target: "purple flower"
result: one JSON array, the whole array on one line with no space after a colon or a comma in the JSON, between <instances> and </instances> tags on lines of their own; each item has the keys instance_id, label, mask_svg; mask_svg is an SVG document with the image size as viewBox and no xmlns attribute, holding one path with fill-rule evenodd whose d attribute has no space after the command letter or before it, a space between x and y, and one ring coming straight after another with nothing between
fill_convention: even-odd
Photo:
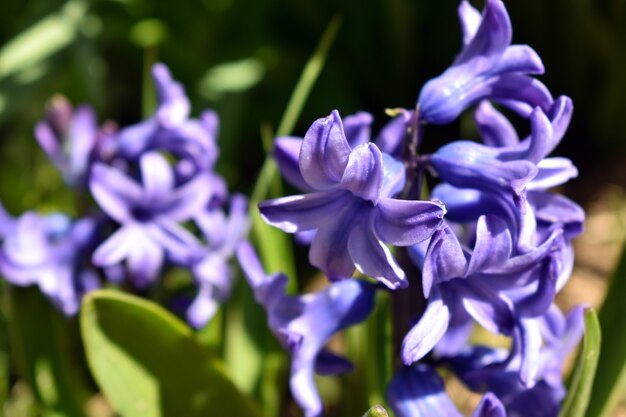
<instances>
[{"instance_id":1,"label":"purple flower","mask_svg":"<svg viewBox=\"0 0 626 417\"><path fill-rule=\"evenodd\" d=\"M194 218L195 222L202 232L207 242L189 264L198 287L198 293L186 312L187 321L196 328L204 326L214 315L219 303L224 301L229 297L233 281L233 272L228 262L233 257L238 243L245 238L249 228L247 201L243 195L234 195L231 200L228 218L221 209L216 209L203 211Z\"/></svg>"},{"instance_id":2,"label":"purple flower","mask_svg":"<svg viewBox=\"0 0 626 417\"><path fill-rule=\"evenodd\" d=\"M533 317L544 313L553 300L559 275L562 269L559 256L563 245L562 232L558 229L548 236L535 250L524 253L515 253L511 236L505 222L493 215L486 215L479 218L476 228L475 244L472 252L465 250L449 226L444 227L433 235L423 258L416 261L422 267L424 295L428 300L426 311L416 324L406 335L402 345L401 355L404 363L408 365L420 359L434 348L450 328L463 327L471 317L492 333L510 335L520 326L520 320L526 317ZM414 247L410 253L414 258L419 256Z\"/></svg>"},{"instance_id":3,"label":"purple flower","mask_svg":"<svg viewBox=\"0 0 626 417\"><path fill-rule=\"evenodd\" d=\"M237 250L238 259L253 290L256 300L267 310L269 326L281 343L291 354L290 388L293 395L307 417L322 416L322 404L315 385L314 372L329 374L337 374L351 369L351 364L344 358L323 348L334 334L367 318L373 307L376 286L361 280L347 280L333 283L328 287L316 293L295 297L285 295L286 276L280 274L266 275L252 247L246 243L241 243Z\"/></svg>"},{"instance_id":4,"label":"purple flower","mask_svg":"<svg viewBox=\"0 0 626 417\"><path fill-rule=\"evenodd\" d=\"M301 146L299 165L301 176L310 188L315 191L308 194L274 199L259 204L262 217L270 224L290 233L309 230L316 230L309 254L310 263L320 268L333 280L350 277L356 266L361 272L379 280L392 289L407 285L404 271L397 265L385 243L400 246L408 246L424 240L431 236L441 223L445 210L440 204L432 202L391 199L404 185L404 165L381 153L375 144L365 143L352 149L347 140L339 113L334 110L330 116L317 120L307 132Z\"/></svg>"},{"instance_id":5,"label":"purple flower","mask_svg":"<svg viewBox=\"0 0 626 417\"><path fill-rule=\"evenodd\" d=\"M68 101L63 96L57 96L52 99L45 120L38 123L35 129L35 137L48 157L60 170L66 183L72 186L85 185L87 180L90 163L94 159L100 133L97 124L96 117L91 106L81 106L73 110Z\"/></svg>"},{"instance_id":6,"label":"purple flower","mask_svg":"<svg viewBox=\"0 0 626 417\"><path fill-rule=\"evenodd\" d=\"M389 384L387 391L387 401L397 417L463 417L449 397L445 390L443 382L435 370L425 365L416 365L400 369ZM500 400L492 393L486 393L471 415L473 417L506 417L507 413Z\"/></svg>"},{"instance_id":7,"label":"purple flower","mask_svg":"<svg viewBox=\"0 0 626 417\"><path fill-rule=\"evenodd\" d=\"M543 73L544 67L539 57L533 49L526 45L511 45L512 31L510 19L502 0L487 0L481 17L468 1L464 0L459 7L459 15L464 37L464 48L447 70L424 85L418 99L420 119L433 124L446 124L458 117L465 109L483 99L495 100L513 109L526 116L536 107L541 107L546 113L553 101L550 93L543 84L529 75Z\"/></svg>"},{"instance_id":8,"label":"purple flower","mask_svg":"<svg viewBox=\"0 0 626 417\"><path fill-rule=\"evenodd\" d=\"M173 80L167 67L162 62L154 65L152 72L159 99L158 107L153 117L135 125L122 129L116 137L118 152L123 158L134 160L140 157L143 152L158 149L166 150L183 159L179 170L184 178L190 178L197 170L206 171L212 168L218 156L216 141L218 126L218 119L214 111L205 111L199 119L189 119L190 104L184 92L182 85Z\"/></svg>"},{"instance_id":9,"label":"purple flower","mask_svg":"<svg viewBox=\"0 0 626 417\"><path fill-rule=\"evenodd\" d=\"M453 370L470 389L477 391L490 390L500 397L510 415L534 417L554 417L559 414L560 404L566 393L562 380L561 369L568 354L575 348L583 334L584 328L583 308L579 307L572 309L566 318L554 304L541 318L524 321L525 333L534 335L527 339L536 339L533 343L541 345L533 361L534 384L529 387L519 379L519 369L521 362L523 341L515 338L511 352L501 349L495 349L479 346L468 349L456 357L441 359L442 364L448 362Z\"/></svg>"},{"instance_id":10,"label":"purple flower","mask_svg":"<svg viewBox=\"0 0 626 417\"><path fill-rule=\"evenodd\" d=\"M4 224L4 242L0 251L0 271L11 284L21 286L38 285L41 291L66 315L73 315L77 313L82 295L99 287L99 280L95 272L83 263L88 252L93 246L93 240L97 222L91 218L82 219L72 223L67 216L60 214L53 214L43 217L31 212L27 212L14 221L12 225Z\"/></svg>"},{"instance_id":11,"label":"purple flower","mask_svg":"<svg viewBox=\"0 0 626 417\"><path fill-rule=\"evenodd\" d=\"M135 284L141 288L153 282L160 270L166 254L176 262L185 263L192 254L199 249L199 241L180 224L191 219L203 210L208 203L211 193L211 184L209 174L200 173L185 183L176 187L172 170L170 166L163 156L154 152L147 152L142 155L139 161L141 172L141 183L137 181L118 169L99 163L94 165L90 182L90 188L94 198L107 215L120 224L120 228L97 248L93 256L93 263L102 267L115 265L125 260Z\"/></svg>"}]
</instances>

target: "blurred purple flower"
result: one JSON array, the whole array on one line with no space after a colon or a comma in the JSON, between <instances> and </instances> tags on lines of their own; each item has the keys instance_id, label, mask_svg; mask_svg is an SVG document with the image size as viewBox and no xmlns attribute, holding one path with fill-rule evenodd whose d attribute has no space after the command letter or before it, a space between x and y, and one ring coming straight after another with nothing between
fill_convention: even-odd
<instances>
[{"instance_id":1,"label":"blurred purple flower","mask_svg":"<svg viewBox=\"0 0 626 417\"><path fill-rule=\"evenodd\" d=\"M435 124L446 124L458 117L465 109L483 99L491 99L514 109L527 117L535 107L541 107L546 113L552 103L552 96L543 84L529 75L543 73L544 68L540 58L533 49L526 45L511 45L512 31L510 19L503 2L499 0L486 0L482 16L467 1L463 0L459 7L459 16L464 37L464 48L447 70L424 85L418 98L419 118L423 121Z\"/></svg>"},{"instance_id":2,"label":"blurred purple flower","mask_svg":"<svg viewBox=\"0 0 626 417\"><path fill-rule=\"evenodd\" d=\"M7 219L1 223L4 240L0 253L0 271L11 284L21 286L38 285L41 291L66 315L73 315L77 313L82 295L101 286L97 274L85 264L85 258L94 244L94 234L96 230L96 221L90 217L73 222L64 214L55 214L40 216L33 212L27 212L11 222Z\"/></svg>"},{"instance_id":3,"label":"blurred purple flower","mask_svg":"<svg viewBox=\"0 0 626 417\"><path fill-rule=\"evenodd\" d=\"M186 179L194 175L196 171L207 171L212 168L218 156L216 141L219 122L216 113L209 110L204 112L199 119L189 119L190 104L181 84L173 80L167 66L161 63L157 63L151 68L159 100L158 108L152 117L142 122L122 129L116 137L117 149L119 154L124 158L133 160L139 158L144 152L157 149L166 150L183 159L179 167L182 175Z\"/></svg>"},{"instance_id":4,"label":"blurred purple flower","mask_svg":"<svg viewBox=\"0 0 626 417\"><path fill-rule=\"evenodd\" d=\"M322 415L322 404L315 385L314 372L333 375L350 370L352 365L344 358L323 348L335 333L366 319L373 309L376 285L360 280L347 280L333 283L328 287L316 293L294 297L285 295L287 277L281 274L266 275L252 247L245 242L240 244L237 250L237 256L257 300L267 311L269 326L281 343L291 354L290 388L293 396L308 417L316 417Z\"/></svg>"},{"instance_id":5,"label":"blurred purple flower","mask_svg":"<svg viewBox=\"0 0 626 417\"><path fill-rule=\"evenodd\" d=\"M90 189L96 201L106 214L122 226L97 248L93 256L94 265L105 267L115 265L126 259L127 267L136 286L142 288L153 282L160 271L166 254L176 262L184 263L199 250L200 243L191 233L179 224L191 219L200 213L208 203L211 196L211 176L202 172L176 188L172 169L164 157L155 152L147 152L140 157L141 179L140 183L118 169L99 163L94 165L90 182Z\"/></svg>"},{"instance_id":6,"label":"blurred purple flower","mask_svg":"<svg viewBox=\"0 0 626 417\"><path fill-rule=\"evenodd\" d=\"M435 370L422 364L409 367L404 367L397 372L387 388L387 401L397 417L459 417L463 416L446 393L443 382ZM501 401L492 393L486 393L470 417L506 417L507 413Z\"/></svg>"},{"instance_id":7,"label":"blurred purple flower","mask_svg":"<svg viewBox=\"0 0 626 417\"><path fill-rule=\"evenodd\" d=\"M353 149L349 146L339 113L334 110L330 116L317 120L307 132L302 143L299 159L300 174L309 187L315 191L308 194L281 198L262 202L259 206L263 218L270 224L290 233L309 230L316 230L309 254L310 262L324 271L331 280L346 278L351 276L356 266L361 272L379 280L392 289L407 285L404 271L398 266L385 243L400 246L408 246L424 240L431 236L441 223L445 210L440 204L434 202L401 200L390 198L404 186L404 165L383 153L373 144L365 143Z\"/></svg>"},{"instance_id":8,"label":"blurred purple flower","mask_svg":"<svg viewBox=\"0 0 626 417\"><path fill-rule=\"evenodd\" d=\"M228 218L221 209L206 210L197 215L194 219L207 242L190 263L190 267L198 287L198 293L186 312L187 321L195 328L199 328L205 325L212 318L216 311L219 303L224 301L229 297L234 277L233 272L228 262L235 254L237 244L246 237L249 227L247 200L244 196L236 194L231 198Z\"/></svg>"},{"instance_id":9,"label":"blurred purple flower","mask_svg":"<svg viewBox=\"0 0 626 417\"><path fill-rule=\"evenodd\" d=\"M71 186L86 185L91 161L96 158L95 153L101 133L97 125L96 117L92 108L88 106L83 106L73 109L64 96L55 96L51 100L45 119L37 124L34 133L38 142L51 161L61 172L66 183Z\"/></svg>"}]
</instances>

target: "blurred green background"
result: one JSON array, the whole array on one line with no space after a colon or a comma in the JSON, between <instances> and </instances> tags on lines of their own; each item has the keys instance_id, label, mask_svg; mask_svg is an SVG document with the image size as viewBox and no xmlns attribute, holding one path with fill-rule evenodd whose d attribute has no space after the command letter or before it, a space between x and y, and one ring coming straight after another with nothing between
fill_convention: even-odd
<instances>
[{"instance_id":1,"label":"blurred green background","mask_svg":"<svg viewBox=\"0 0 626 417\"><path fill-rule=\"evenodd\" d=\"M14 213L45 204L63 205L63 197L57 197L60 184L35 144L31 130L43 113L46 100L55 93L65 94L72 103L90 103L95 106L101 121L112 119L123 125L138 121L142 115L142 83L146 72L145 63L158 59L169 65L175 77L184 83L196 113L209 106L220 114L222 126L220 141L222 156L219 169L230 181L232 189L248 190L262 159L259 129L263 122L275 127L304 64L332 16L340 13L344 22L320 79L309 98L295 133L303 134L310 122L337 107L343 115L361 109L373 112L379 125L385 121L384 107L413 106L422 83L441 72L461 47L455 1L409 0L320 1L236 0L165 1L129 0L62 1L40 0L16 1L4 1L0 22L0 194L5 205ZM547 71L541 78L555 95L568 94L574 99L576 109L573 124L557 153L573 158L583 174L569 185L567 190L583 203L603 183L626 184L626 142L622 128L626 98L626 2L618 0L507 1L514 28L514 42L531 44L543 58ZM448 140L460 134L458 125L434 133L431 142L436 147L438 135Z\"/></svg>"}]
</instances>

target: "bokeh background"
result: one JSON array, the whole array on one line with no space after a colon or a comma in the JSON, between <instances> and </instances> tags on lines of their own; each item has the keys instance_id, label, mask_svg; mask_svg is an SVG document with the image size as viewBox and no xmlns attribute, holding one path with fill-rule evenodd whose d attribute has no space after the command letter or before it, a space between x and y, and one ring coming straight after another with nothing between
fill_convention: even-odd
<instances>
[{"instance_id":1,"label":"bokeh background","mask_svg":"<svg viewBox=\"0 0 626 417\"><path fill-rule=\"evenodd\" d=\"M320 77L305 106L294 133L302 135L311 122L336 108L344 115L363 109L374 114L377 127L386 122L385 107L413 107L422 84L445 69L460 46L460 31L456 16L457 1L417 0L201 0L157 1L139 0L3 0L0 23L0 200L13 215L29 209L73 211L72 197L33 139L33 127L43 114L48 99L56 93L64 94L73 104L88 103L95 107L101 122L113 119L122 126L137 122L149 109L153 94L148 76L149 66L158 60L166 63L184 85L197 115L203 108L215 108L221 120L219 171L228 179L231 190L250 192L264 157L260 131L263 126L276 127L304 65L333 15L342 16L342 26ZM555 153L573 159L581 174L568 184L562 191L588 209L587 233L577 240L577 265L571 282L559 299L566 306L582 301L599 306L626 233L626 133L623 128L626 117L626 0L508 0L506 4L514 26L514 42L531 44L543 59L547 72L541 78L556 96L564 93L574 98L575 112L569 131ZM433 149L450 139L473 135L470 114L449 127L428 130L426 147Z\"/></svg>"}]
</instances>

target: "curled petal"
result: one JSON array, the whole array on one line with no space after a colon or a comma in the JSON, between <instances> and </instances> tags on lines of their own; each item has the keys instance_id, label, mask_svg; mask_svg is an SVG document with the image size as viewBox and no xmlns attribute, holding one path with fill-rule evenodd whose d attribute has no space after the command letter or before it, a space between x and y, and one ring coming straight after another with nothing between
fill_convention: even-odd
<instances>
[{"instance_id":1,"label":"curled petal","mask_svg":"<svg viewBox=\"0 0 626 417\"><path fill-rule=\"evenodd\" d=\"M470 283L467 279L463 281L454 281L457 289L462 298L462 302L465 309L479 324L489 331L495 334L510 334L514 324L513 307L508 299L504 298L498 293L492 290L487 284L476 281Z\"/></svg>"},{"instance_id":2,"label":"curled petal","mask_svg":"<svg viewBox=\"0 0 626 417\"><path fill-rule=\"evenodd\" d=\"M137 235L141 233L135 225L128 225L122 227L114 233L95 250L92 257L93 263L98 266L111 266L117 264L127 257L135 243Z\"/></svg>"},{"instance_id":3,"label":"curled petal","mask_svg":"<svg viewBox=\"0 0 626 417\"><path fill-rule=\"evenodd\" d=\"M504 406L500 400L492 393L488 391L483 397L478 405L470 417L508 417Z\"/></svg>"},{"instance_id":4,"label":"curled petal","mask_svg":"<svg viewBox=\"0 0 626 417\"><path fill-rule=\"evenodd\" d=\"M282 176L291 184L295 187L303 191L312 191L312 189L305 180L300 172L299 160L299 156L302 143L302 139L294 137L279 137L274 141L275 146L273 152L273 156L278 165Z\"/></svg>"},{"instance_id":5,"label":"curled petal","mask_svg":"<svg viewBox=\"0 0 626 417\"><path fill-rule=\"evenodd\" d=\"M443 382L435 370L423 364L418 364L411 367L405 367L397 371L387 388L387 401L397 417L462 417L462 415L448 396L445 390Z\"/></svg>"},{"instance_id":6,"label":"curled petal","mask_svg":"<svg viewBox=\"0 0 626 417\"><path fill-rule=\"evenodd\" d=\"M324 190L334 187L339 183L346 167L351 150L346 138L339 113L335 110L327 117L316 120L306 133L301 148L299 161L301 174L305 180L313 189Z\"/></svg>"},{"instance_id":7,"label":"curled petal","mask_svg":"<svg viewBox=\"0 0 626 417\"><path fill-rule=\"evenodd\" d=\"M371 135L371 126L373 119L372 115L366 112L360 112L346 117L343 121L344 130L346 138L351 148L354 148L365 143L369 142Z\"/></svg>"},{"instance_id":8,"label":"curled petal","mask_svg":"<svg viewBox=\"0 0 626 417\"><path fill-rule=\"evenodd\" d=\"M376 144L383 153L388 154L397 158L401 157L403 143L408 133L408 129L411 118L412 117L408 111L404 110L402 112L383 126L375 141Z\"/></svg>"},{"instance_id":9,"label":"curled petal","mask_svg":"<svg viewBox=\"0 0 626 417\"><path fill-rule=\"evenodd\" d=\"M559 96L554 102L548 114L552 124L553 134L553 139L546 153L547 154L551 153L559 143L563 137L570 123L573 112L573 104L571 98L564 96Z\"/></svg>"},{"instance_id":10,"label":"curled petal","mask_svg":"<svg viewBox=\"0 0 626 417\"><path fill-rule=\"evenodd\" d=\"M528 74L542 74L545 70L541 59L533 49L527 45L510 45L504 52L497 65L491 71L500 73L509 72L518 72Z\"/></svg>"},{"instance_id":11,"label":"curled petal","mask_svg":"<svg viewBox=\"0 0 626 417\"><path fill-rule=\"evenodd\" d=\"M183 222L188 220L199 214L208 204L214 190L213 181L209 173L199 173L191 179L171 192L161 197L161 202L162 208L166 216L171 219L179 222Z\"/></svg>"},{"instance_id":12,"label":"curled petal","mask_svg":"<svg viewBox=\"0 0 626 417\"><path fill-rule=\"evenodd\" d=\"M481 12L474 8L468 0L462 0L457 9L463 35L463 44L465 45L469 44L474 37L481 23Z\"/></svg>"},{"instance_id":13,"label":"curled petal","mask_svg":"<svg viewBox=\"0 0 626 417\"><path fill-rule=\"evenodd\" d=\"M376 279L384 284L391 289L403 288L408 285L404 271L398 266L390 251L376 236L371 227L355 227L350 234L348 241L348 251L355 265L359 271Z\"/></svg>"},{"instance_id":14,"label":"curled petal","mask_svg":"<svg viewBox=\"0 0 626 417\"><path fill-rule=\"evenodd\" d=\"M474 118L481 137L486 145L497 147L502 147L515 145L519 142L519 138L514 128L507 118L495 109L489 102L485 100L480 103L475 112Z\"/></svg>"},{"instance_id":15,"label":"curled petal","mask_svg":"<svg viewBox=\"0 0 626 417\"><path fill-rule=\"evenodd\" d=\"M429 297L432 286L452 279L465 277L467 269L467 261L464 253L456 236L447 225L444 228L436 232L431 239L426 253L422 271L423 287L425 297Z\"/></svg>"},{"instance_id":16,"label":"curled petal","mask_svg":"<svg viewBox=\"0 0 626 417\"><path fill-rule=\"evenodd\" d=\"M536 176L527 186L528 190L542 190L561 185L569 180L578 176L578 170L569 159L561 157L553 157L541 160L538 164L538 172Z\"/></svg>"},{"instance_id":17,"label":"curled petal","mask_svg":"<svg viewBox=\"0 0 626 417\"><path fill-rule=\"evenodd\" d=\"M402 361L406 366L418 361L431 351L437 343L443 336L448 328L450 321L451 314L448 306L441 297L439 290L433 290L430 297L426 310L420 319L407 334L403 340L401 348L401 353Z\"/></svg>"},{"instance_id":18,"label":"curled petal","mask_svg":"<svg viewBox=\"0 0 626 417\"><path fill-rule=\"evenodd\" d=\"M511 255L513 247L511 235L506 223L497 217L492 215L486 215L480 217L477 223L476 242L468 267L467 275L499 265L507 261Z\"/></svg>"},{"instance_id":19,"label":"curled petal","mask_svg":"<svg viewBox=\"0 0 626 417\"><path fill-rule=\"evenodd\" d=\"M376 204L380 196L384 176L382 156L381 151L372 143L360 145L350 153L347 166L345 168L340 184L342 188L349 190L355 195Z\"/></svg>"},{"instance_id":20,"label":"curled petal","mask_svg":"<svg viewBox=\"0 0 626 417\"><path fill-rule=\"evenodd\" d=\"M317 231L311 246L309 254L309 260L311 264L319 268L332 280L347 278L351 277L355 268L354 262L351 257L348 247L348 242L350 235L355 228L360 228L367 227L371 208L358 201L351 203L340 212L336 211L334 217L329 217L325 222Z\"/></svg>"},{"instance_id":21,"label":"curled petal","mask_svg":"<svg viewBox=\"0 0 626 417\"><path fill-rule=\"evenodd\" d=\"M181 84L173 80L167 66L161 63L156 63L152 69L152 73L160 103L157 112L157 117L162 125L166 127L172 127L182 122L188 117L190 110L190 104L185 94Z\"/></svg>"},{"instance_id":22,"label":"curled petal","mask_svg":"<svg viewBox=\"0 0 626 417\"><path fill-rule=\"evenodd\" d=\"M380 200L377 206L376 215L374 226L377 234L382 241L398 246L408 246L416 244L429 238L439 228L443 221L443 217L445 213L445 209L442 204L437 202L406 200L401 200L386 198Z\"/></svg>"},{"instance_id":23,"label":"curled petal","mask_svg":"<svg viewBox=\"0 0 626 417\"><path fill-rule=\"evenodd\" d=\"M468 61L475 57L482 56L488 57L503 54L506 48L510 45L512 36L512 29L510 19L503 2L499 0L487 0L482 15L480 24L476 32L471 41L465 47L459 56L454 60L454 65L458 65Z\"/></svg>"},{"instance_id":24,"label":"curled petal","mask_svg":"<svg viewBox=\"0 0 626 417\"><path fill-rule=\"evenodd\" d=\"M138 233L135 240L133 241L127 257L127 266L134 284L139 288L144 288L153 283L156 279L161 269L163 263L164 257L163 249L145 235L140 238Z\"/></svg>"},{"instance_id":25,"label":"curled petal","mask_svg":"<svg viewBox=\"0 0 626 417\"><path fill-rule=\"evenodd\" d=\"M544 112L548 112L552 106L553 100L552 95L543 83L536 79L522 74L514 73L512 74L508 73L495 78L490 86L491 92L490 96L495 100L517 112L524 117L528 117L536 107L540 107Z\"/></svg>"},{"instance_id":26,"label":"curled petal","mask_svg":"<svg viewBox=\"0 0 626 417\"><path fill-rule=\"evenodd\" d=\"M133 206L142 200L143 194L141 187L133 180L117 169L99 163L94 165L91 176L90 187L93 196L101 208L111 217L120 223L128 222L132 217L131 210Z\"/></svg>"},{"instance_id":27,"label":"curled petal","mask_svg":"<svg viewBox=\"0 0 626 417\"><path fill-rule=\"evenodd\" d=\"M406 170L404 164L400 161L395 159L387 154L383 153L382 158L384 169L384 174L382 186L380 193L380 198L392 197L399 193L403 188L405 184L405 180Z\"/></svg>"},{"instance_id":28,"label":"curled petal","mask_svg":"<svg viewBox=\"0 0 626 417\"><path fill-rule=\"evenodd\" d=\"M264 220L269 224L279 228L284 231L290 233L305 230L312 230L322 227L329 219L337 217L340 212L349 204L352 199L352 195L344 190L335 190L337 191L310 193L310 194L286 197L265 201L259 204L259 209Z\"/></svg>"},{"instance_id":29,"label":"curled petal","mask_svg":"<svg viewBox=\"0 0 626 417\"><path fill-rule=\"evenodd\" d=\"M147 152L141 156L140 163L143 187L145 191L145 196L149 199L157 199L170 192L174 185L174 177L170 165L161 154L154 152Z\"/></svg>"}]
</instances>

